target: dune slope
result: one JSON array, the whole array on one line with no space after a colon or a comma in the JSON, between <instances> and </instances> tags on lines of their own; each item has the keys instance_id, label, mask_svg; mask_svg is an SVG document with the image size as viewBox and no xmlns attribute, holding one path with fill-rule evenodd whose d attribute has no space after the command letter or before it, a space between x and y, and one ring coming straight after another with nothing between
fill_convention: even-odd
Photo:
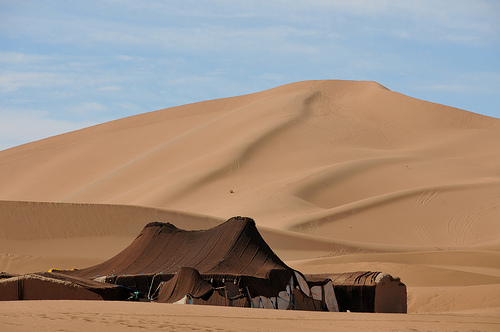
<instances>
[{"instance_id":1,"label":"dune slope","mask_svg":"<svg viewBox=\"0 0 500 332\"><path fill-rule=\"evenodd\" d=\"M391 91L376 82L332 81L299 82L248 95L196 103L133 116L0 151L0 267L23 271L37 262L69 264L72 257L82 265L107 258L120 251L150 219L170 221L183 228L207 228L236 215L251 216L276 252L306 272L334 272L347 269L380 269L408 279L411 311L443 311L498 307L497 300L479 300L471 294L485 294L498 289L500 274L497 257L500 250L500 120L413 98ZM469 296L457 296L460 288L439 289L449 305L432 305L435 287L467 287ZM455 300L463 304L450 305Z\"/></svg>"},{"instance_id":2,"label":"dune slope","mask_svg":"<svg viewBox=\"0 0 500 332\"><path fill-rule=\"evenodd\" d=\"M43 140L0 152L0 200L18 200L138 205L194 212L226 219L235 215L248 215L256 219L259 225L329 237L343 233L343 239L386 245L430 247L434 248L465 247L498 244L500 238L493 225L497 215L495 208L500 202L500 120L411 98L388 90L375 82L313 81L292 84L250 95L198 103L134 116ZM372 237L371 227L392 228L400 237L381 232L383 236Z\"/></svg>"}]
</instances>

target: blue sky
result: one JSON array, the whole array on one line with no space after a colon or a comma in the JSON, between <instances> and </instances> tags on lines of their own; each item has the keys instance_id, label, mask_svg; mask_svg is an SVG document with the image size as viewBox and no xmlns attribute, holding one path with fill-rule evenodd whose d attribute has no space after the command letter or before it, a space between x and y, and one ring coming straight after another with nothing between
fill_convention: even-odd
<instances>
[{"instance_id":1,"label":"blue sky","mask_svg":"<svg viewBox=\"0 0 500 332\"><path fill-rule=\"evenodd\" d=\"M0 0L0 150L57 134L132 115L192 102L251 93L293 82L314 79L374 80L394 91L414 97L500 118L500 1L424 0L415 1L367 0L334 1L320 0L296 1L267 0L263 1L206 1L112 0L60 1Z\"/></svg>"}]
</instances>

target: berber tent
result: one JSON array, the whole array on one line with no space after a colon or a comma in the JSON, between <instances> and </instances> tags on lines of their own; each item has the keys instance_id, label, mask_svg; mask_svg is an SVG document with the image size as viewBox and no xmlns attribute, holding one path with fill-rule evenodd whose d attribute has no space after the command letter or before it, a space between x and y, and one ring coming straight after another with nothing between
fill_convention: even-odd
<instances>
[{"instance_id":1,"label":"berber tent","mask_svg":"<svg viewBox=\"0 0 500 332\"><path fill-rule=\"evenodd\" d=\"M332 284L325 286L332 288L323 292L329 296L314 297L303 275L287 266L271 249L259 233L253 219L242 217L235 217L211 229L191 231L180 229L169 223L152 222L146 225L142 231L130 245L114 257L98 265L75 271L62 271L65 275L113 284L136 290L146 300L170 303L204 304L267 308L339 311Z\"/></svg>"}]
</instances>

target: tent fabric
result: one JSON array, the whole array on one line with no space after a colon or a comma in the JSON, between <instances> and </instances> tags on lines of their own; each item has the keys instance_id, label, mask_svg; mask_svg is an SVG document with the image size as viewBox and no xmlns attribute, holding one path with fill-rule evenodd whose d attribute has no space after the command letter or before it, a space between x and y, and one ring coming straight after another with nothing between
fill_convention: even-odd
<instances>
[{"instance_id":1,"label":"tent fabric","mask_svg":"<svg viewBox=\"0 0 500 332\"><path fill-rule=\"evenodd\" d=\"M328 279L332 282L340 311L365 312L407 313L407 298L406 285L401 282L399 278L394 278L390 275L379 272L365 271L351 272L332 274L305 275L309 285L313 288Z\"/></svg>"},{"instance_id":2,"label":"tent fabric","mask_svg":"<svg viewBox=\"0 0 500 332\"><path fill-rule=\"evenodd\" d=\"M293 299L294 297L293 309L297 310L318 311L327 311L327 309L320 300L317 300L304 294L300 289L296 288L293 291Z\"/></svg>"},{"instance_id":3,"label":"tent fabric","mask_svg":"<svg viewBox=\"0 0 500 332\"><path fill-rule=\"evenodd\" d=\"M187 301L198 304L213 304L239 306L255 306L254 302L257 298L259 306L286 309L292 305L293 289L297 288L306 299L311 297L310 289L303 275L287 266L271 249L259 233L252 218L235 217L215 227L205 230L182 230L169 223L154 222L147 224L134 241L120 253L103 263L81 270L62 272L68 275L107 282L135 289L149 300L172 303ZM307 305L306 307L319 308L319 306Z\"/></svg>"},{"instance_id":4,"label":"tent fabric","mask_svg":"<svg viewBox=\"0 0 500 332\"><path fill-rule=\"evenodd\" d=\"M125 288L118 286L109 284L105 284L79 278L75 278L55 273L42 272L29 274L8 278L4 278L0 280L0 300L59 300L63 299L74 300L125 300L130 297L131 291Z\"/></svg>"},{"instance_id":5,"label":"tent fabric","mask_svg":"<svg viewBox=\"0 0 500 332\"><path fill-rule=\"evenodd\" d=\"M162 284L163 283L173 278L176 274L141 274L135 275L105 276L97 277L92 280L119 285L128 288L133 289L139 292L146 298L151 300L155 298L158 294L158 292Z\"/></svg>"},{"instance_id":6,"label":"tent fabric","mask_svg":"<svg viewBox=\"0 0 500 332\"><path fill-rule=\"evenodd\" d=\"M311 286L311 294L313 299L321 301L326 307L330 311L338 312L339 310L338 302L337 302L335 294L334 287L330 279L326 279L322 284L316 285Z\"/></svg>"},{"instance_id":7,"label":"tent fabric","mask_svg":"<svg viewBox=\"0 0 500 332\"><path fill-rule=\"evenodd\" d=\"M261 236L257 229L253 220L249 218L235 217L211 229L192 231L179 229L172 224L155 222L148 224L134 241L124 250L109 260L95 266L76 271L65 271L70 275L91 278L107 275L155 274L159 273L174 274L182 267L189 267L198 270L200 274L227 275L239 276L244 275L259 278L268 278L272 270L290 271L291 269L274 253Z\"/></svg>"},{"instance_id":8,"label":"tent fabric","mask_svg":"<svg viewBox=\"0 0 500 332\"><path fill-rule=\"evenodd\" d=\"M195 298L189 295L186 296L186 300L185 304L206 305L222 306L239 307L252 307L247 297L243 297L236 299L230 299L221 294L215 290L209 298L205 299L204 297L200 298Z\"/></svg>"},{"instance_id":9,"label":"tent fabric","mask_svg":"<svg viewBox=\"0 0 500 332\"><path fill-rule=\"evenodd\" d=\"M157 302L169 303L173 303L178 301L187 295L188 295L192 298L201 298L212 293L213 289L211 285L204 281L198 271L192 268L187 268L185 267L180 269L176 275L171 279L163 284L157 298ZM207 296L207 298L211 296Z\"/></svg>"},{"instance_id":10,"label":"tent fabric","mask_svg":"<svg viewBox=\"0 0 500 332\"><path fill-rule=\"evenodd\" d=\"M294 273L272 250L259 233L252 218L235 217L211 229L190 231L180 229L169 223L154 222L147 224L134 241L120 253L107 261L85 269L61 272L68 275L108 282L135 289L150 299L155 300L161 288L166 287L162 283L170 282L182 268L189 268L196 271L212 288L223 287L226 281L239 285L249 296L262 295L268 297L276 297L286 286Z\"/></svg>"}]
</instances>

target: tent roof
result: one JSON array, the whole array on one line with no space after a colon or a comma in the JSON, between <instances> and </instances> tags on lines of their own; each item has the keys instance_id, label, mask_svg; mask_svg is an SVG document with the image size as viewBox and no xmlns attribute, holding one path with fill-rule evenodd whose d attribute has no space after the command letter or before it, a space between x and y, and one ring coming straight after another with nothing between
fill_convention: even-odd
<instances>
[{"instance_id":1,"label":"tent roof","mask_svg":"<svg viewBox=\"0 0 500 332\"><path fill-rule=\"evenodd\" d=\"M271 249L261 236L256 227L253 219L242 217L235 217L211 229L190 231L180 229L169 223L154 222L147 224L135 240L126 248L114 257L100 264L84 269L76 271L66 271L65 273L89 278L106 275L151 274L160 273L175 273L182 267L195 268L200 274L227 275L242 275L263 278L267 278L272 270L291 270Z\"/></svg>"}]
</instances>

